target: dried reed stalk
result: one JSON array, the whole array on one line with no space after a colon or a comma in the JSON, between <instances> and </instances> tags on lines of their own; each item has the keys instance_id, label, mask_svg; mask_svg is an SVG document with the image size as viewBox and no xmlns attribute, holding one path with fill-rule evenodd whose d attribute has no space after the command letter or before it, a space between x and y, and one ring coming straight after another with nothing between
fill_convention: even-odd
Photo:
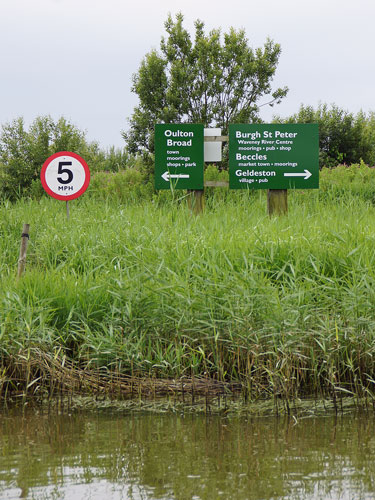
<instances>
[{"instance_id":1,"label":"dried reed stalk","mask_svg":"<svg viewBox=\"0 0 375 500\"><path fill-rule=\"evenodd\" d=\"M3 371L4 375L0 382L0 396L4 391L1 386L7 385L7 393L37 394L42 389L47 389L50 395L58 393L93 394L105 394L119 397L136 395L150 396L172 394L190 394L216 396L240 392L242 388L241 383L228 383L206 378L163 379L131 376L109 371L81 368L63 356L55 356L37 349L33 349L10 356L3 363Z\"/></svg>"}]
</instances>

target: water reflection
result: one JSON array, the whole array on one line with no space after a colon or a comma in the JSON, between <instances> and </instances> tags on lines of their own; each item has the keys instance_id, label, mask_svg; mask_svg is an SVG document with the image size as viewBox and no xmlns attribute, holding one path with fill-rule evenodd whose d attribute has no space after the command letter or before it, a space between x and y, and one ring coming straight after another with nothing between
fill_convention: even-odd
<instances>
[{"instance_id":1,"label":"water reflection","mask_svg":"<svg viewBox=\"0 0 375 500\"><path fill-rule=\"evenodd\" d=\"M0 498L11 498L128 499L132 500L145 499L252 499L330 499L374 498L375 484L375 446L374 417L372 413L300 419L267 417L254 419L172 415L116 415L108 413L70 413L58 414L32 409L22 413L16 410L0 413Z\"/></svg>"}]
</instances>

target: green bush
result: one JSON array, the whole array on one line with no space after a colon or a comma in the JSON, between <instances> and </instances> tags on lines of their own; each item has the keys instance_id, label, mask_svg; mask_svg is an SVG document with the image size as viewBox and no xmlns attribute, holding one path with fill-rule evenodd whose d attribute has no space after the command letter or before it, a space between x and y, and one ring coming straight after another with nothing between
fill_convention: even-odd
<instances>
[{"instance_id":1,"label":"green bush","mask_svg":"<svg viewBox=\"0 0 375 500\"><path fill-rule=\"evenodd\" d=\"M210 164L206 167L204 175L206 181L229 181L229 175L228 171L224 170L220 170L215 164Z\"/></svg>"},{"instance_id":2,"label":"green bush","mask_svg":"<svg viewBox=\"0 0 375 500\"><path fill-rule=\"evenodd\" d=\"M13 200L25 195L29 195L32 183L38 180L43 163L51 155L59 151L72 151L84 155L87 150L87 145L84 133L79 130L65 119L61 118L55 123L50 116L37 117L28 130L25 129L23 118L18 118L2 126L0 137L0 197Z\"/></svg>"},{"instance_id":3,"label":"green bush","mask_svg":"<svg viewBox=\"0 0 375 500\"><path fill-rule=\"evenodd\" d=\"M375 168L371 168L362 161L358 164L353 164L349 166L344 165L340 165L334 168L322 168L320 175L320 199L328 197L336 200L353 196L375 204Z\"/></svg>"},{"instance_id":4,"label":"green bush","mask_svg":"<svg viewBox=\"0 0 375 500\"><path fill-rule=\"evenodd\" d=\"M320 167L333 167L343 163L348 165L359 162L362 160L368 164L373 165L375 162L375 115L373 111L367 114L361 112L354 114L342 109L335 105L329 107L325 104L320 104L316 110L311 106L301 106L298 113L286 118L274 117L274 123L317 123L319 126L319 159Z\"/></svg>"},{"instance_id":5,"label":"green bush","mask_svg":"<svg viewBox=\"0 0 375 500\"><path fill-rule=\"evenodd\" d=\"M89 196L93 197L100 200L115 199L124 204L136 201L151 200L153 193L153 187L151 183L147 183L143 174L137 170L132 168L116 172L98 172L93 174L88 192Z\"/></svg>"},{"instance_id":6,"label":"green bush","mask_svg":"<svg viewBox=\"0 0 375 500\"><path fill-rule=\"evenodd\" d=\"M141 170L140 159L130 154L126 148L119 148L111 147L106 151L102 150L97 142L86 142L85 133L62 117L56 123L49 115L36 118L27 131L22 118L18 118L2 126L0 134L0 198L14 200L24 196L40 199L44 194L39 177L42 166L46 159L53 154L60 151L72 151L82 156L89 165L91 173L102 172L115 172L133 169ZM138 174L130 173L126 182L132 184L137 183L135 178Z\"/></svg>"}]
</instances>

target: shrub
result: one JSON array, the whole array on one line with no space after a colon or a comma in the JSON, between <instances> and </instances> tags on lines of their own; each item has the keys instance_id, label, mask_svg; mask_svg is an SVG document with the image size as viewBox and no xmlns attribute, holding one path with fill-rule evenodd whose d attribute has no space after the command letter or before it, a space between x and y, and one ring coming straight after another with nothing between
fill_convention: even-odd
<instances>
[{"instance_id":1,"label":"shrub","mask_svg":"<svg viewBox=\"0 0 375 500\"><path fill-rule=\"evenodd\" d=\"M311 106L301 106L299 112L287 118L275 117L274 123L317 123L319 126L319 159L320 167L333 167L343 163L347 164L358 163L362 159L369 164L374 164L375 160L375 115L372 111L368 114L360 112L355 115L334 105L329 107L325 104L320 104L316 110Z\"/></svg>"},{"instance_id":2,"label":"shrub","mask_svg":"<svg viewBox=\"0 0 375 500\"><path fill-rule=\"evenodd\" d=\"M122 170L118 172L100 172L96 173L92 176L88 193L91 196L101 200L110 199L115 199L124 204L135 201L151 200L153 192L153 187L151 183L145 181L144 175L138 170L130 168L131 169Z\"/></svg>"},{"instance_id":3,"label":"shrub","mask_svg":"<svg viewBox=\"0 0 375 500\"><path fill-rule=\"evenodd\" d=\"M18 118L9 123L2 126L2 131L0 135L0 196L8 198L12 200L28 194L33 182L39 179L41 168L44 162L48 157L56 152L65 150L83 154L87 149L84 133L79 130L64 118L60 118L56 123L48 116L36 118L27 132L25 128L23 118Z\"/></svg>"},{"instance_id":4,"label":"shrub","mask_svg":"<svg viewBox=\"0 0 375 500\"><path fill-rule=\"evenodd\" d=\"M334 199L347 198L353 195L364 200L375 204L375 168L371 168L362 161L357 164L353 164L349 166L345 165L340 165L334 168L324 168L321 170L320 193L320 198L330 197Z\"/></svg>"},{"instance_id":5,"label":"shrub","mask_svg":"<svg viewBox=\"0 0 375 500\"><path fill-rule=\"evenodd\" d=\"M2 130L0 134L0 198L6 198L14 200L23 196L28 196L39 198L43 195L43 190L40 184L39 176L44 161L53 154L60 151L72 151L82 156L88 164L92 173L103 171L116 172L131 168L140 170L139 158L132 156L126 148L119 148L111 147L106 151L102 150L97 142L87 142L84 133L64 118L60 118L56 123L50 116L37 117L27 131L22 118L18 118L2 126ZM138 174L130 173L127 182L134 183L131 177Z\"/></svg>"}]
</instances>

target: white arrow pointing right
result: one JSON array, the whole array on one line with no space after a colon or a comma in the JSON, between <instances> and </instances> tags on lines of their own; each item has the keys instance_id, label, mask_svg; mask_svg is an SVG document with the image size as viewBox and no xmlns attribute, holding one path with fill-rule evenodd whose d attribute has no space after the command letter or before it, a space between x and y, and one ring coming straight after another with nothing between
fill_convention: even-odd
<instances>
[{"instance_id":1,"label":"white arrow pointing right","mask_svg":"<svg viewBox=\"0 0 375 500\"><path fill-rule=\"evenodd\" d=\"M289 177L303 177L305 181L306 180L312 176L312 173L306 169L305 168L304 172L300 173L284 173L284 176Z\"/></svg>"}]
</instances>

